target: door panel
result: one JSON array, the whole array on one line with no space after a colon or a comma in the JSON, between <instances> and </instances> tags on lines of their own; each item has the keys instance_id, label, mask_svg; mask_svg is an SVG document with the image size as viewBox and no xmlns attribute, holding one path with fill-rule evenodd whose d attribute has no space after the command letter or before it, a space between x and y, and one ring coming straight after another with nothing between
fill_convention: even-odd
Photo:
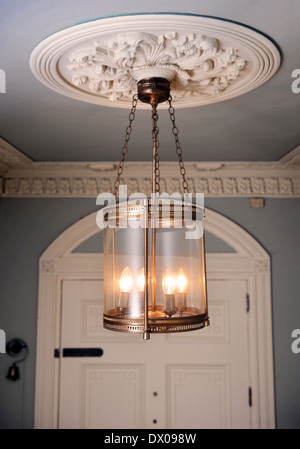
<instances>
[{"instance_id":1,"label":"door panel","mask_svg":"<svg viewBox=\"0 0 300 449\"><path fill-rule=\"evenodd\" d=\"M102 428L106 429L137 428L250 428L250 410L248 404L249 370L248 361L247 316L245 302L247 282L234 280L222 281L213 280L208 282L209 313L212 326L199 331L165 335L152 335L150 341L144 341L141 335L132 335L105 330L102 326L103 294L103 281L89 280L68 280L63 282L61 348L99 347L104 351L102 357L60 358L60 395L59 428Z\"/></svg>"},{"instance_id":2,"label":"door panel","mask_svg":"<svg viewBox=\"0 0 300 449\"><path fill-rule=\"evenodd\" d=\"M167 380L168 388L168 408L169 428L194 429L204 428L209 429L213 428L216 429L228 428L230 423L229 399L227 394L228 390L228 367L225 365L212 365L198 364L200 365L168 366ZM205 399L209 399L208 403Z\"/></svg>"}]
</instances>

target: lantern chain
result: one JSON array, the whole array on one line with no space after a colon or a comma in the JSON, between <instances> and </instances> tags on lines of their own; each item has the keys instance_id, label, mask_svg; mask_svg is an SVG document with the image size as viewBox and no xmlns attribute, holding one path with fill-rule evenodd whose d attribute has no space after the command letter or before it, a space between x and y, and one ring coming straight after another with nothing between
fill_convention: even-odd
<instances>
[{"instance_id":1,"label":"lantern chain","mask_svg":"<svg viewBox=\"0 0 300 449\"><path fill-rule=\"evenodd\" d=\"M152 187L153 193L160 193L160 173L159 162L160 160L158 152L159 144L158 137L159 129L157 125L158 119L159 117L157 111L157 102L153 100L152 107L152 130L153 152L153 178Z\"/></svg>"},{"instance_id":2,"label":"lantern chain","mask_svg":"<svg viewBox=\"0 0 300 449\"><path fill-rule=\"evenodd\" d=\"M138 100L138 96L136 93L133 97L131 111L129 115L129 123L126 129L126 131L124 143L121 153L121 157L118 168L116 181L114 183L114 190L113 195L115 196L117 195L120 183L120 178L123 172L125 157L128 151L128 143L130 139L132 130L132 123L135 118L136 107L137 105Z\"/></svg>"},{"instance_id":3,"label":"lantern chain","mask_svg":"<svg viewBox=\"0 0 300 449\"><path fill-rule=\"evenodd\" d=\"M169 113L172 124L172 131L174 136L176 148L176 153L178 157L179 165L180 169L180 173L182 177L182 184L184 192L185 193L189 193L189 188L188 183L186 177L186 170L184 166L182 155L182 149L179 140L179 136L178 138L179 131L176 125L175 120L175 110L173 106L172 105L172 97L170 96L168 100L169 104Z\"/></svg>"},{"instance_id":4,"label":"lantern chain","mask_svg":"<svg viewBox=\"0 0 300 449\"><path fill-rule=\"evenodd\" d=\"M160 160L158 152L159 144L158 137L159 129L157 125L158 120L157 107L157 102L152 102L152 126L153 154L153 190L156 194L160 192L160 173L159 162ZM138 100L138 95L133 95L132 108L129 117L129 123L126 129L124 144L121 153L121 157L118 168L116 180L114 184L114 190L113 195L117 195L120 183L120 179L123 172L125 158L128 151L128 144L131 136L132 128L132 123L135 118L136 107ZM172 97L170 96L168 101L169 103L169 113L172 124L172 131L174 136L176 148L176 153L178 157L180 172L182 179L182 185L185 193L189 193L188 183L186 177L186 170L184 166L182 155L182 150L178 136L179 132L175 122L175 110L172 104Z\"/></svg>"}]
</instances>

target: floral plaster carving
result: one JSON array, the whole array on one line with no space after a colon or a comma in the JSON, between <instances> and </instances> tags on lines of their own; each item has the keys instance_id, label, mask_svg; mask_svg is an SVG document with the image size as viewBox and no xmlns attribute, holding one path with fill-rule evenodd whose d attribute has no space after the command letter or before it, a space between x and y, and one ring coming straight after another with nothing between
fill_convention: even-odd
<instances>
[{"instance_id":1,"label":"floral plaster carving","mask_svg":"<svg viewBox=\"0 0 300 449\"><path fill-rule=\"evenodd\" d=\"M255 260L255 269L256 273L264 273L268 271L269 271L269 261L267 260Z\"/></svg>"},{"instance_id":2,"label":"floral plaster carving","mask_svg":"<svg viewBox=\"0 0 300 449\"><path fill-rule=\"evenodd\" d=\"M238 56L238 51L233 48L221 48L219 41L214 38L194 33L188 34L172 32L159 35L144 33L131 33L115 35L112 39L94 42L94 46L90 48L77 50L69 56L70 63L67 68L72 74L72 80L74 84L113 101L131 99L136 92L136 82L144 77L157 76L168 78L171 82L172 97L175 99L190 96L215 95L228 87L232 81L236 79L247 62Z\"/></svg>"},{"instance_id":3,"label":"floral plaster carving","mask_svg":"<svg viewBox=\"0 0 300 449\"><path fill-rule=\"evenodd\" d=\"M51 274L55 272L55 261L53 260L40 260L40 272L43 273L47 274Z\"/></svg>"}]
</instances>

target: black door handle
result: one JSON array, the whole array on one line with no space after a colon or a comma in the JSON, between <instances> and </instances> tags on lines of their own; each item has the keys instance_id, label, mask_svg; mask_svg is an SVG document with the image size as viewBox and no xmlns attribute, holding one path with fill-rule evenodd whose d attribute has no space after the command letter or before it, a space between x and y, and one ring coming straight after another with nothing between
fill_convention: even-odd
<instances>
[{"instance_id":1,"label":"black door handle","mask_svg":"<svg viewBox=\"0 0 300 449\"><path fill-rule=\"evenodd\" d=\"M101 357L103 354L103 350L100 348L63 348L63 357Z\"/></svg>"},{"instance_id":2,"label":"black door handle","mask_svg":"<svg viewBox=\"0 0 300 449\"><path fill-rule=\"evenodd\" d=\"M101 357L103 354L103 350L100 348L63 348L62 352L62 356L65 357ZM54 356L59 359L60 353L60 352L57 348L54 352Z\"/></svg>"}]
</instances>

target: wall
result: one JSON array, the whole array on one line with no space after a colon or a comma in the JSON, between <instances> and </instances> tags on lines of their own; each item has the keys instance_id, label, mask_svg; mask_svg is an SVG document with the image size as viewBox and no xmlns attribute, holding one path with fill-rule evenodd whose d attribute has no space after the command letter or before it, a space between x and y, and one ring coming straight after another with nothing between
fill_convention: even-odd
<instances>
[{"instance_id":1,"label":"wall","mask_svg":"<svg viewBox=\"0 0 300 449\"><path fill-rule=\"evenodd\" d=\"M97 209L94 199L2 199L0 205L0 328L5 330L8 340L15 337L22 338L29 345L29 354L27 360L20 364L21 380L12 383L6 379L7 370L13 360L10 356L0 353L0 428L32 428L34 424L35 349L38 291L38 259L47 246L62 232L80 218ZM272 261L273 325L275 377L276 424L278 428L300 428L300 354L294 354L291 349L292 340L291 336L292 330L300 327L299 274L299 250L297 251L299 220L299 200L291 199L267 199L264 208L249 208L249 198L206 199L206 206L228 217L243 227L259 241L271 255Z\"/></svg>"}]
</instances>

